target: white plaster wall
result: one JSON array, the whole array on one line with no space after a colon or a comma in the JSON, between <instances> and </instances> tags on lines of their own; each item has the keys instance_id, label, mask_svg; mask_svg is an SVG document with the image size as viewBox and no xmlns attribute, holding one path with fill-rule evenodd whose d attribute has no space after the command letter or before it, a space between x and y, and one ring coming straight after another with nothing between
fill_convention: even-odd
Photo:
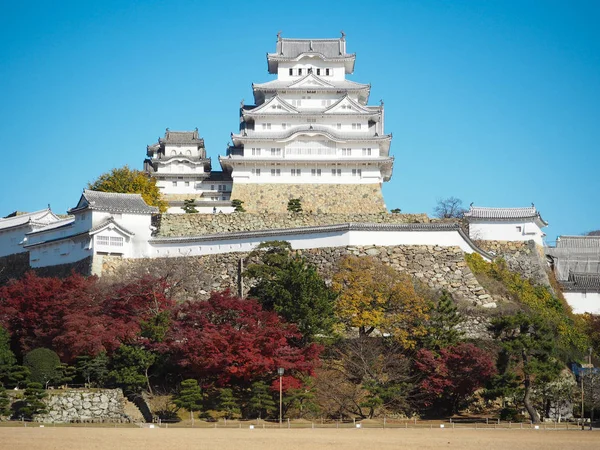
<instances>
[{"instance_id":1,"label":"white plaster wall","mask_svg":"<svg viewBox=\"0 0 600 450\"><path fill-rule=\"evenodd\" d=\"M235 169L232 175L236 183L249 184L290 184L379 184L382 180L380 170L375 166L364 166L359 163L353 164L348 163L343 165L336 166L320 164L282 162L276 165L267 165L264 163L258 163L254 166L247 165ZM277 176L271 176L271 169L279 169L281 175ZM321 176L312 175L311 169L321 169ZM292 169L301 169L300 175L292 176L291 173ZM260 176L252 173L253 168L260 169ZM358 171L353 175L352 169L361 169L361 175L359 176ZM336 170L336 176L332 175L331 171L334 167ZM337 176L337 169L341 169L341 175Z\"/></svg>"},{"instance_id":2,"label":"white plaster wall","mask_svg":"<svg viewBox=\"0 0 600 450\"><path fill-rule=\"evenodd\" d=\"M303 57L299 61L285 62L278 62L278 68L277 79L284 81L292 81L300 79L308 74L308 68L313 68L314 75L316 75L316 68L322 68L321 74L319 77L325 80L345 80L345 68L344 63L334 62L326 62L317 57ZM293 71L294 75L290 76L289 71L290 68L296 69L301 68L303 69L303 74L299 77L296 70ZM330 76L325 76L324 68L330 68Z\"/></svg>"},{"instance_id":3,"label":"white plaster wall","mask_svg":"<svg viewBox=\"0 0 600 450\"><path fill-rule=\"evenodd\" d=\"M472 239L481 240L525 241L534 240L538 245L543 246L543 231L532 221L516 221L496 222L482 222L478 221L469 223L469 234ZM521 231L518 231L517 227L521 227Z\"/></svg>"},{"instance_id":4,"label":"white plaster wall","mask_svg":"<svg viewBox=\"0 0 600 450\"><path fill-rule=\"evenodd\" d=\"M176 155L189 156L200 156L200 151L196 145L165 145L165 156L168 157Z\"/></svg>"},{"instance_id":5,"label":"white plaster wall","mask_svg":"<svg viewBox=\"0 0 600 450\"><path fill-rule=\"evenodd\" d=\"M193 256L209 254L250 251L262 242L277 240L289 241L293 249L309 249L313 248L375 245L382 246L411 245L427 245L444 247L455 246L460 247L466 254L474 251L461 236L458 231L432 231L428 232L414 231L356 231L327 232L306 234L285 234L269 237L233 239L219 238L209 241L190 243L162 243L152 242L149 257L166 257Z\"/></svg>"},{"instance_id":6,"label":"white plaster wall","mask_svg":"<svg viewBox=\"0 0 600 450\"><path fill-rule=\"evenodd\" d=\"M28 251L22 247L21 243L25 237L25 234L33 230L30 225L24 225L6 230L0 231L0 257L20 253Z\"/></svg>"},{"instance_id":7,"label":"white plaster wall","mask_svg":"<svg viewBox=\"0 0 600 450\"><path fill-rule=\"evenodd\" d=\"M89 237L82 237L71 240L67 239L52 243L41 245L30 250L30 265L34 268L58 265L77 262L93 254L88 248Z\"/></svg>"},{"instance_id":8,"label":"white plaster wall","mask_svg":"<svg viewBox=\"0 0 600 450\"><path fill-rule=\"evenodd\" d=\"M134 235L131 239L131 245L129 249L130 253L127 257L138 258L148 254L149 250L149 246L148 241L151 236L151 215L147 214L123 214L121 220L117 220L120 225L121 225L129 231L134 233Z\"/></svg>"},{"instance_id":9,"label":"white plaster wall","mask_svg":"<svg viewBox=\"0 0 600 450\"><path fill-rule=\"evenodd\" d=\"M587 313L596 314L600 314L600 293L594 292L583 293L581 292L564 292L563 295L575 314L582 314Z\"/></svg>"}]
</instances>

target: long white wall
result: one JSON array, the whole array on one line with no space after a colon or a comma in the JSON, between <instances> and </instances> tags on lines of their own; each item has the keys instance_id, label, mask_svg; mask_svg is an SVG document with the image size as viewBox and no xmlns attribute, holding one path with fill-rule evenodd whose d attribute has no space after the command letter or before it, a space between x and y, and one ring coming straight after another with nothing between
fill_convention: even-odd
<instances>
[{"instance_id":1,"label":"long white wall","mask_svg":"<svg viewBox=\"0 0 600 450\"><path fill-rule=\"evenodd\" d=\"M600 293L594 292L582 293L584 292L564 292L563 295L575 314L582 314L587 313L596 314L600 314Z\"/></svg>"},{"instance_id":2,"label":"long white wall","mask_svg":"<svg viewBox=\"0 0 600 450\"><path fill-rule=\"evenodd\" d=\"M277 240L289 241L293 249L310 249L315 248L376 245L381 246L412 245L427 245L445 247L455 246L459 247L466 253L473 253L474 249L469 244L456 230L440 231L360 231L356 230L326 231L303 234L296 234L291 230L280 234L258 237L246 237L234 238L218 237L208 240L201 240L194 242L186 242L181 240L155 239L150 242L151 249L149 257L167 257L194 256L235 252L247 252L252 250L261 243Z\"/></svg>"}]
</instances>

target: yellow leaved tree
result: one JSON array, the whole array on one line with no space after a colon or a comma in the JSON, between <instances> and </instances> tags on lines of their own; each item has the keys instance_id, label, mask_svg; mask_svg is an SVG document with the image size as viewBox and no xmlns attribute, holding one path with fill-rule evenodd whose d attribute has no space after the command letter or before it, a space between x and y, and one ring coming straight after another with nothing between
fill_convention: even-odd
<instances>
[{"instance_id":1,"label":"yellow leaved tree","mask_svg":"<svg viewBox=\"0 0 600 450\"><path fill-rule=\"evenodd\" d=\"M367 336L376 331L381 334L390 336L406 349L414 348L419 338L426 335L426 323L430 306L429 301L417 293L410 276L399 273L392 268L371 257L363 257L349 256L340 261L338 272L333 277L332 287L338 294L336 312L340 320L348 330L357 329L360 336Z\"/></svg>"},{"instance_id":2,"label":"yellow leaved tree","mask_svg":"<svg viewBox=\"0 0 600 450\"><path fill-rule=\"evenodd\" d=\"M159 189L156 185L156 179L150 177L144 172L137 170L132 170L127 165L121 168L115 168L108 172L101 175L92 183L88 183L88 189L104 192L127 193L137 193L141 195L145 202L149 205L158 207L161 213L166 212L168 206L167 202L163 200Z\"/></svg>"}]
</instances>

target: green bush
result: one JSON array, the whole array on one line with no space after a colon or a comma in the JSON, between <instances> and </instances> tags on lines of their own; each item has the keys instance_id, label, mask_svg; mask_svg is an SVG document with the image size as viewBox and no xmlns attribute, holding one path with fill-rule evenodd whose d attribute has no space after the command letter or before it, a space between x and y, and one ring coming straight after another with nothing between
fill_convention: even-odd
<instances>
[{"instance_id":1,"label":"green bush","mask_svg":"<svg viewBox=\"0 0 600 450\"><path fill-rule=\"evenodd\" d=\"M63 377L63 371L61 367L61 362L59 356L52 350L45 348L39 348L33 350L26 354L22 364L30 370L30 381L36 383L40 383L44 386L54 383L59 383Z\"/></svg>"}]
</instances>

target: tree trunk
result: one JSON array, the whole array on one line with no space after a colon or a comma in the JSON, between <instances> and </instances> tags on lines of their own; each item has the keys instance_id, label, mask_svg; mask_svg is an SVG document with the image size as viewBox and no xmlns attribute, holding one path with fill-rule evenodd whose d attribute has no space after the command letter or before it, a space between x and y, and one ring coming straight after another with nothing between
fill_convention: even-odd
<instances>
[{"instance_id":1,"label":"tree trunk","mask_svg":"<svg viewBox=\"0 0 600 450\"><path fill-rule=\"evenodd\" d=\"M145 370L145 375L147 383L148 391L150 395L153 395L153 392L150 383L149 379L148 372L149 367L146 367Z\"/></svg>"},{"instance_id":2,"label":"tree trunk","mask_svg":"<svg viewBox=\"0 0 600 450\"><path fill-rule=\"evenodd\" d=\"M525 376L524 383L525 391L523 401L525 407L533 423L539 423L540 421L539 416L536 411L532 404L530 399L531 389L531 384L530 375L526 374Z\"/></svg>"}]
</instances>

